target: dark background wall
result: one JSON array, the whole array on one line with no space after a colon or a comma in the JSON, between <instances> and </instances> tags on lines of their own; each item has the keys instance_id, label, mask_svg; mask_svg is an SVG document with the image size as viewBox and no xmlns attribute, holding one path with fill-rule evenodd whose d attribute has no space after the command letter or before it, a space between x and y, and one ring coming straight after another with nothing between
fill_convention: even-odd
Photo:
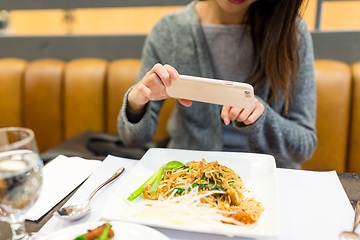
<instances>
[{"instance_id":1,"label":"dark background wall","mask_svg":"<svg viewBox=\"0 0 360 240\"><path fill-rule=\"evenodd\" d=\"M107 35L81 36L77 35L55 36L0 36L0 58L15 57L30 60L41 58L58 58L68 61L76 58L89 57L103 58L110 61L115 59L124 58L140 58L143 44L147 35ZM333 59L345 62L351 64L360 60L360 31L350 31L324 32L319 30L321 18L321 6L324 1L336 1L334 0L318 0L316 19L316 28L312 33L315 55L315 59ZM22 9L62 9L83 8L116 7L159 6L184 5L192 0L88 0L5 0L0 0L0 8L5 10Z\"/></svg>"}]
</instances>

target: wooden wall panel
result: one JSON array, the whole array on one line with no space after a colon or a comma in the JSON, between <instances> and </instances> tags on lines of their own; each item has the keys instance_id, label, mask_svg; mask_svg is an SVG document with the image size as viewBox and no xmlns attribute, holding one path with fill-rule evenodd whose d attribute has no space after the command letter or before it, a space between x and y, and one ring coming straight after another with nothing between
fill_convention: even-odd
<instances>
[{"instance_id":1,"label":"wooden wall panel","mask_svg":"<svg viewBox=\"0 0 360 240\"><path fill-rule=\"evenodd\" d=\"M301 11L302 17L306 22L310 31L312 31L315 29L316 15L317 4L317 0L311 0L307 1L304 1L303 9Z\"/></svg>"},{"instance_id":2,"label":"wooden wall panel","mask_svg":"<svg viewBox=\"0 0 360 240\"><path fill-rule=\"evenodd\" d=\"M37 10L15 10L11 11L9 17L13 35L53 35L76 34L82 35L101 34L147 34L152 28L155 23L165 14L172 11L181 9L185 6L155 6L153 7L94 8L74 9L67 12L61 9ZM330 1L323 4L321 23L321 30L360 30L360 14L358 14L360 7L360 1ZM303 9L303 17L307 23L310 30L315 30L315 20L316 16L317 0L307 1L306 9Z\"/></svg>"},{"instance_id":3,"label":"wooden wall panel","mask_svg":"<svg viewBox=\"0 0 360 240\"><path fill-rule=\"evenodd\" d=\"M147 34L158 20L166 13L183 8L183 6L172 6L170 7L142 7L101 9L78 9L74 11L74 27L72 33L75 34Z\"/></svg>"},{"instance_id":4,"label":"wooden wall panel","mask_svg":"<svg viewBox=\"0 0 360 240\"><path fill-rule=\"evenodd\" d=\"M66 23L64 17L64 11L60 9L54 9L50 10L15 10L10 12L9 17L9 22L12 34L15 35L62 35L67 33L67 28Z\"/></svg>"},{"instance_id":5,"label":"wooden wall panel","mask_svg":"<svg viewBox=\"0 0 360 240\"><path fill-rule=\"evenodd\" d=\"M139 7L117 8L82 9L74 9L67 12L61 9L39 10L14 10L10 12L9 19L12 35L18 36L31 35L53 35L76 34L82 35L87 34L147 34L152 28L155 23L166 13L183 8L185 6L166 6L162 7Z\"/></svg>"},{"instance_id":6,"label":"wooden wall panel","mask_svg":"<svg viewBox=\"0 0 360 240\"><path fill-rule=\"evenodd\" d=\"M332 1L328 2L324 2L323 5L320 29L324 31L353 30L360 30L360 1Z\"/></svg>"}]
</instances>

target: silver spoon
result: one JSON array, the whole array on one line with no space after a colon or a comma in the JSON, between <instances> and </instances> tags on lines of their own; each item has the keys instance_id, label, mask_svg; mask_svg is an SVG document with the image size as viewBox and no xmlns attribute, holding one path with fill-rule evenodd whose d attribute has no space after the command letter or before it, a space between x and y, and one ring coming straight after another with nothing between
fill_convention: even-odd
<instances>
[{"instance_id":1,"label":"silver spoon","mask_svg":"<svg viewBox=\"0 0 360 240\"><path fill-rule=\"evenodd\" d=\"M345 231L341 232L339 236L338 235L338 240L360 240L360 236L356 233L355 232L356 229L359 224L360 220L360 200L359 200L356 205L355 210L355 215L353 228L352 232Z\"/></svg>"},{"instance_id":2,"label":"silver spoon","mask_svg":"<svg viewBox=\"0 0 360 240\"><path fill-rule=\"evenodd\" d=\"M115 174L106 181L103 183L93 191L85 202L81 204L77 205L73 205L65 207L63 207L56 211L53 215L58 217L64 220L73 221L79 219L83 217L88 213L90 212L91 208L89 204L94 195L103 187L118 177L124 171L124 167L120 167Z\"/></svg>"}]
</instances>

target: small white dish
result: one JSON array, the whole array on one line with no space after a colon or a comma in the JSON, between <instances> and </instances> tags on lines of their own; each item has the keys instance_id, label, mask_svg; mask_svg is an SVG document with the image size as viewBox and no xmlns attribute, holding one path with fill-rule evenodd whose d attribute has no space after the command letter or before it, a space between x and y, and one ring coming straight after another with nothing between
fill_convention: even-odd
<instances>
[{"instance_id":1,"label":"small white dish","mask_svg":"<svg viewBox=\"0 0 360 240\"><path fill-rule=\"evenodd\" d=\"M245 187L250 190L246 195L255 198L261 201L265 209L257 223L252 228L243 228L232 225L224 224L228 235L243 237L276 237L279 233L279 198L275 159L272 155L244 153L182 150L153 148L147 152L105 205L101 215L103 219L133 222L155 227L195 232L215 234L224 234L224 229L220 230L213 227L209 227L190 225L181 225L158 220L148 221L125 215L123 206L120 202L119 196L124 200L135 190L140 186L162 165L170 161L179 161L185 163L192 161L201 161L203 157L207 162L216 161L221 164L231 168L240 176L245 183ZM142 194L134 202L143 200Z\"/></svg>"},{"instance_id":2,"label":"small white dish","mask_svg":"<svg viewBox=\"0 0 360 240\"><path fill-rule=\"evenodd\" d=\"M121 222L111 221L112 229L115 235L111 240L125 240L123 239L140 240L146 239L149 240L171 240L163 234L156 230L152 228L138 224L125 222ZM79 236L83 235L90 229L94 229L106 222L91 222L89 223L85 223L76 225L62 229L44 237L43 237L38 240L72 240Z\"/></svg>"}]
</instances>

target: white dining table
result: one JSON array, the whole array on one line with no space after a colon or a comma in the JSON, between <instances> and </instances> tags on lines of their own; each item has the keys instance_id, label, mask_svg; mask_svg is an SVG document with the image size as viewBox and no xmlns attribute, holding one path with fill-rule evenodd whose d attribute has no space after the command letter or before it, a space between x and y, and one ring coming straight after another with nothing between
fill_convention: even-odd
<instances>
[{"instance_id":1,"label":"white dining table","mask_svg":"<svg viewBox=\"0 0 360 240\"><path fill-rule=\"evenodd\" d=\"M354 214L354 211L337 175L335 171L328 171L324 172L314 171L283 169L276 169L278 179L280 215L280 231L277 237L264 239L299 240L324 239L328 240L335 239L342 230L352 230ZM56 217L52 217L39 231L40 234L46 235L77 224L100 221L102 212L104 205L126 178L139 161L135 160L111 156L108 156L82 185L68 201L64 206L68 205L77 204L85 201L92 191L103 182L109 178L119 167L124 167L125 171L117 180L101 189L99 193L94 196L91 203L92 208L91 213L79 220L71 222L62 220ZM230 238L223 235L198 233L161 228L154 228L173 240L191 240L200 239L215 240L246 239L248 238L236 237Z\"/></svg>"}]
</instances>

